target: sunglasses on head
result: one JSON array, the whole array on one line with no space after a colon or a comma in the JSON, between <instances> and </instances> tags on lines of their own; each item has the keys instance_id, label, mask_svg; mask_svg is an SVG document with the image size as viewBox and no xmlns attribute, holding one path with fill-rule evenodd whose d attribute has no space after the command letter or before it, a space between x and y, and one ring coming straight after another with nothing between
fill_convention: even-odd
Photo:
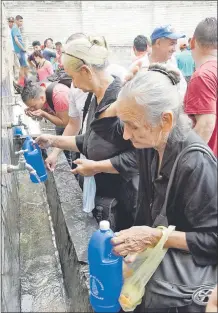
<instances>
[{"instance_id":1,"label":"sunglasses on head","mask_svg":"<svg viewBox=\"0 0 218 313\"><path fill-rule=\"evenodd\" d=\"M84 60L71 54L67 53L63 51L62 53L64 54L75 58L78 59L84 63L82 64L86 64Z\"/></svg>"}]
</instances>

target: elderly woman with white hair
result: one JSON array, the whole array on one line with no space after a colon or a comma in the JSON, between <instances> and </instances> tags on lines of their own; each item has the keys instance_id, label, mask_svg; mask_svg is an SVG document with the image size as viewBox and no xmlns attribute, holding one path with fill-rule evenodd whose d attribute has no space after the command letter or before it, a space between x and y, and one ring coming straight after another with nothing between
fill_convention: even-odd
<instances>
[{"instance_id":1,"label":"elderly woman with white hair","mask_svg":"<svg viewBox=\"0 0 218 313\"><path fill-rule=\"evenodd\" d=\"M138 169L135 154L135 149L130 140L126 141L122 137L114 135L110 131L119 118L115 117L109 118L101 120L100 114L106 110L116 99L122 85L121 81L118 77L110 75L107 70L109 51L104 37L93 37L81 36L70 41L66 46L63 53L63 63L65 71L71 76L74 87L78 88L85 92L92 92L93 95L85 123L86 130L83 134L76 136L59 136L43 135L35 139L42 148L48 145L62 149L68 149L83 154L86 158L79 159L74 162L78 167L72 171L75 174L79 174L83 176L94 176L94 180L96 184L96 196L109 198L118 200L118 210L119 221L117 226L119 230L133 225L135 214L138 186ZM105 140L101 138L107 133L110 133L110 138ZM89 203L93 202L93 192L89 197ZM83 180L85 185L87 180Z\"/></svg>"},{"instance_id":2,"label":"elderly woman with white hair","mask_svg":"<svg viewBox=\"0 0 218 313\"><path fill-rule=\"evenodd\" d=\"M207 300L207 296L216 283L217 279L217 170L216 159L212 152L202 139L191 129L190 120L183 112L177 86L180 74L168 66L153 64L146 70L141 69L122 89L116 102L102 114L101 118L116 115L120 118L114 128L118 134L123 134L124 140L130 140L138 150L140 161L139 168L140 176L138 217L134 226L128 229L120 231L112 240L114 253L123 256L134 254L156 245L162 237L162 230L155 227L172 225L177 226L166 242L165 247L169 249L162 262L146 286L145 296L142 306L137 309L143 312L204 312Z\"/></svg>"}]
</instances>

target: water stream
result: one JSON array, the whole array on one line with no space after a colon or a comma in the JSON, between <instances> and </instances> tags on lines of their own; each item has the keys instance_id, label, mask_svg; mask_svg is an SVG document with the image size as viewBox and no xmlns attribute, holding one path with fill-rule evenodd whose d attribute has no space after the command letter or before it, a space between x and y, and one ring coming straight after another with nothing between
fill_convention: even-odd
<instances>
[{"instance_id":1,"label":"water stream","mask_svg":"<svg viewBox=\"0 0 218 313\"><path fill-rule=\"evenodd\" d=\"M46 197L45 188L44 183L35 184L30 181L28 172L20 172L18 177L19 181L19 193L21 205L20 220L21 233L20 240L21 251L20 255L21 275L21 312L67 312L67 304L58 253L55 240L55 236L49 208Z\"/></svg>"}]
</instances>

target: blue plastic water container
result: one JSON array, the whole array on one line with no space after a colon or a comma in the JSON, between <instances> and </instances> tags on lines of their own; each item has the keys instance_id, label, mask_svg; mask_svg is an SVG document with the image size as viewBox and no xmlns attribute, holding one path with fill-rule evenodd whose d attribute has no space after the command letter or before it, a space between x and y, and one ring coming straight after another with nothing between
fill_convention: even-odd
<instances>
[{"instance_id":1,"label":"blue plastic water container","mask_svg":"<svg viewBox=\"0 0 218 313\"><path fill-rule=\"evenodd\" d=\"M97 312L120 312L121 307L118 301L121 291L123 283L122 266L122 257L115 256L112 252L112 246L110 242L114 234L110 227L110 223L107 221L100 221L100 229L94 232L89 242L88 251L88 256L90 279L90 302L94 311Z\"/></svg>"},{"instance_id":2,"label":"blue plastic water container","mask_svg":"<svg viewBox=\"0 0 218 313\"><path fill-rule=\"evenodd\" d=\"M16 137L22 136L23 134L22 127L18 126L14 127L13 128L13 135Z\"/></svg>"},{"instance_id":3,"label":"blue plastic water container","mask_svg":"<svg viewBox=\"0 0 218 313\"><path fill-rule=\"evenodd\" d=\"M26 150L27 148L28 152L25 152L24 155L26 162L32 166L35 169L39 179L40 179L40 182L43 182L47 180L47 174L46 170L42 156L41 150L37 144L32 142L34 141L33 140L31 136L27 136L24 142L22 149L25 150ZM36 177L32 174L30 174L30 178L33 183L39 183L39 182Z\"/></svg>"}]
</instances>

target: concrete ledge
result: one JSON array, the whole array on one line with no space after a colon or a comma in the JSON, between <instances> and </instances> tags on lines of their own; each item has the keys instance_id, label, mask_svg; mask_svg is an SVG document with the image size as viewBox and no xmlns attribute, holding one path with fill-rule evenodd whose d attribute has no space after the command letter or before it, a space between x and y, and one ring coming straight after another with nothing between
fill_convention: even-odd
<instances>
[{"instance_id":1,"label":"concrete ledge","mask_svg":"<svg viewBox=\"0 0 218 313\"><path fill-rule=\"evenodd\" d=\"M70 171L70 168L63 153L62 153L55 171L53 173L49 173L49 177L45 184L48 201L54 226L57 246L59 253L67 295L69 299L69 311L72 312L94 312L93 311L89 303L89 296L87 254L88 241L91 235L97 228L97 221L82 211L82 195L81 190L74 176Z\"/></svg>"}]
</instances>

